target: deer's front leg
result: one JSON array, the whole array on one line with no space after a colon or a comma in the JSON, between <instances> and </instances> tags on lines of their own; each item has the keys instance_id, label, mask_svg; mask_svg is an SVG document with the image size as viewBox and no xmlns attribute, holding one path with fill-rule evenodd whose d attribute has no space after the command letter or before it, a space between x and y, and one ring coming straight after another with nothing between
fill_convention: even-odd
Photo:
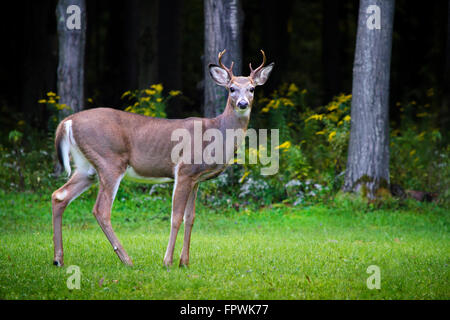
<instances>
[{"instance_id":1,"label":"deer's front leg","mask_svg":"<svg viewBox=\"0 0 450 320\"><path fill-rule=\"evenodd\" d=\"M189 263L189 253L191 233L194 222L195 216L195 203L197 195L198 187L198 182L193 188L189 196L185 209L184 216L185 230L183 247L180 259L180 266L187 266Z\"/></svg>"},{"instance_id":2,"label":"deer's front leg","mask_svg":"<svg viewBox=\"0 0 450 320\"><path fill-rule=\"evenodd\" d=\"M172 201L171 226L170 236L168 246L165 254L164 261L164 265L167 267L171 266L173 262L173 254L176 241L177 234L183 219L184 214L187 203L190 195L193 188L193 182L191 178L184 176L178 176L175 180Z\"/></svg>"}]
</instances>

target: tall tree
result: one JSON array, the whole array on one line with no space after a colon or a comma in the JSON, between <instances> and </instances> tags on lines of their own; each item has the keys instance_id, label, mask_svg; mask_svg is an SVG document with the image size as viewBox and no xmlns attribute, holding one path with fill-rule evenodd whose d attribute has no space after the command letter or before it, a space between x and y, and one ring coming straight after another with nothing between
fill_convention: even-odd
<instances>
[{"instance_id":1,"label":"tall tree","mask_svg":"<svg viewBox=\"0 0 450 320\"><path fill-rule=\"evenodd\" d=\"M226 48L227 53L224 57L223 62L226 66L230 66L232 61L234 61L234 74L240 74L242 69L242 36L241 32L243 20L243 15L240 0L204 0L204 31L205 41L203 62L204 68L204 117L214 117L220 114L224 109L226 102L226 90L222 87L216 86L209 74L208 64L217 62L218 53Z\"/></svg>"},{"instance_id":2,"label":"tall tree","mask_svg":"<svg viewBox=\"0 0 450 320\"><path fill-rule=\"evenodd\" d=\"M86 33L86 6L84 0L59 0L56 8L59 54L59 58L57 74L57 88L60 99L60 103L70 106L73 112L77 112L83 109L84 101L84 64ZM69 111L63 111L62 116L67 115Z\"/></svg>"},{"instance_id":3,"label":"tall tree","mask_svg":"<svg viewBox=\"0 0 450 320\"><path fill-rule=\"evenodd\" d=\"M393 17L395 0L360 0L356 45L353 72L352 104L351 111L351 127L346 174L344 186L344 191L362 191L368 198L375 198L380 187L388 187L389 181L389 86L393 23Z\"/></svg>"}]
</instances>

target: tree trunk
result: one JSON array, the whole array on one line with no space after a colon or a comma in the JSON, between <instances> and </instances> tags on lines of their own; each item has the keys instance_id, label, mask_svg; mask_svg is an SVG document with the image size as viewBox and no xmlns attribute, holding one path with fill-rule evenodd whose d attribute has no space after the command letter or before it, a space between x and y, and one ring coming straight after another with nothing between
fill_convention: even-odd
<instances>
[{"instance_id":1,"label":"tree trunk","mask_svg":"<svg viewBox=\"0 0 450 320\"><path fill-rule=\"evenodd\" d=\"M216 85L210 77L208 67L210 63L217 63L217 57L219 52L225 49L228 51L224 56L222 61L226 66L230 66L231 62L234 61L233 73L240 76L242 68L242 39L241 32L243 20L243 15L240 0L204 0L204 20L205 34L204 59L203 63L204 67L204 104L203 108L205 117L214 117L223 112L226 103L227 93L225 89Z\"/></svg>"},{"instance_id":2,"label":"tree trunk","mask_svg":"<svg viewBox=\"0 0 450 320\"><path fill-rule=\"evenodd\" d=\"M82 110L84 105L84 63L86 30L86 8L84 0L59 0L56 8L59 54L59 58L57 74L57 88L61 104L65 104L70 107L74 113ZM77 15L77 11L72 11L67 14L67 10L70 5L75 5L79 7L80 11L80 18L81 24L78 26L73 26L68 21L72 15ZM67 110L63 110L60 116L63 117L71 112ZM70 24L72 29L68 28Z\"/></svg>"},{"instance_id":3,"label":"tree trunk","mask_svg":"<svg viewBox=\"0 0 450 320\"><path fill-rule=\"evenodd\" d=\"M352 103L351 114L351 127L347 166L344 187L344 191L360 191L369 198L375 198L381 188L387 188L389 184L389 92L390 67L393 25L394 0L361 0L360 3L353 75ZM380 9L380 28L369 29L367 21L373 13L366 13L369 5L377 5Z\"/></svg>"}]
</instances>

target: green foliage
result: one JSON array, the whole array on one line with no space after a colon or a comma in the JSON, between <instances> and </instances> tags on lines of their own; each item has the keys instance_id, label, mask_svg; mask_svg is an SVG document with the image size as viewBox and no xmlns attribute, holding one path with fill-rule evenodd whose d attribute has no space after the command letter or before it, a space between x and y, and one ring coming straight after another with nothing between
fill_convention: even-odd
<instances>
[{"instance_id":1,"label":"green foliage","mask_svg":"<svg viewBox=\"0 0 450 320\"><path fill-rule=\"evenodd\" d=\"M284 84L268 98L259 98L260 110L253 118L252 126L258 128L278 128L280 132L280 168L275 176L262 176L260 160L257 164L249 164L248 159L250 154L255 154L259 157L260 150L246 149L246 164L235 170L240 176L232 181L229 188L225 187L220 190L230 193L235 192L237 182L241 185L240 189L246 200L263 205L275 202L283 202L298 205L331 199L342 187L347 159L347 152L349 140L351 118L350 113L351 95L340 94L325 106L314 109L308 106L307 90L300 91L295 84ZM392 183L399 184L405 189L413 189L433 192L439 195L438 202L449 205L449 157L449 147L443 144L441 132L433 126L437 119L429 112L430 104L419 105L415 100L403 106L398 103L396 107L401 113L401 125L392 122L390 150L391 154L390 170ZM387 203L392 199L382 197Z\"/></svg>"},{"instance_id":2,"label":"green foliage","mask_svg":"<svg viewBox=\"0 0 450 320\"><path fill-rule=\"evenodd\" d=\"M437 114L430 113L431 105L431 101L427 102L434 94L432 88L427 91L427 99L423 102L410 101L406 103L397 102L395 107L396 111L400 113L400 122L395 130L391 130L390 143L390 149L391 155L390 168L391 182L401 185L406 189L420 190L438 194L438 202L449 205L450 167L450 146L443 141L443 136L436 126L437 120L436 118Z\"/></svg>"},{"instance_id":3,"label":"green foliage","mask_svg":"<svg viewBox=\"0 0 450 320\"><path fill-rule=\"evenodd\" d=\"M48 131L52 136L55 131L60 120L62 120L62 115L71 113L72 111L71 107L65 104L59 103L60 97L55 94L55 93L51 91L47 93L47 98L38 100L38 104L45 104L47 109L50 114L48 121Z\"/></svg>"},{"instance_id":4,"label":"green foliage","mask_svg":"<svg viewBox=\"0 0 450 320\"><path fill-rule=\"evenodd\" d=\"M0 146L0 188L4 190L19 191L34 191L49 190L59 183L62 183L63 179L56 179L52 173L54 162L52 157L46 148L26 151L22 146L18 145L10 150Z\"/></svg>"},{"instance_id":5,"label":"green foliage","mask_svg":"<svg viewBox=\"0 0 450 320\"><path fill-rule=\"evenodd\" d=\"M259 97L252 116L251 128L280 129L280 140L276 150L279 154L279 168L277 174L265 176L260 173L266 165L261 164L261 150L271 145L271 136L267 146L260 146L256 149L247 147L245 151L245 165L234 165L217 178L200 185L199 199L215 211L220 212L222 208L232 208L269 206L278 203L307 206L317 202L331 201L342 187L345 169L350 128L350 115L351 95L341 94L324 106L314 108L309 105L307 89L300 90L295 84L284 84L268 98ZM447 207L450 202L450 147L444 143L442 135L433 125L437 121L429 110L431 105L413 101L403 104L397 103L395 107L400 113L400 123L392 123L390 142L391 154L390 171L392 183L401 185L405 189L421 190L437 194L439 203ZM59 97L50 91L45 99L39 100L51 113L48 137L34 130L22 120L18 121L15 128L8 133L7 143L1 146L0 161L0 186L6 190L17 191L51 191L63 183L65 176L56 181L53 174L54 156L53 136L60 112L68 107L58 103ZM165 116L165 107L168 100L181 93L172 90L167 97L163 96L163 85L155 84L146 89L124 92L123 97L133 103L125 110L150 116ZM136 194L143 193L169 200L171 196L170 185L151 186L123 181L117 199L132 200ZM93 199L96 195L96 189L92 188L88 193ZM251 164L249 160L256 156L257 164ZM385 202L396 201L383 197ZM371 207L380 204L365 204Z\"/></svg>"},{"instance_id":6,"label":"green foliage","mask_svg":"<svg viewBox=\"0 0 450 320\"><path fill-rule=\"evenodd\" d=\"M238 181L241 185L240 190L242 196L262 205L278 202L290 203L296 205L307 204L328 198L332 193L340 188L342 173L345 167L350 125L350 96L340 95L323 108L322 114L312 110L308 105L306 89L301 90L294 84L284 84L268 98L259 98L259 104L263 106L253 119L252 126L258 128L275 128L280 130L280 144L277 148L280 154L279 161L279 169L277 175L261 176L261 160L256 164L249 164L248 160L239 171L241 175ZM258 150L250 148L246 150L246 160L254 153L260 160L260 151L266 151L260 145Z\"/></svg>"},{"instance_id":7,"label":"green foliage","mask_svg":"<svg viewBox=\"0 0 450 320\"><path fill-rule=\"evenodd\" d=\"M163 118L167 117L166 116L165 109L168 101L173 97L181 94L181 91L170 91L168 96L164 97L162 93L163 89L163 84L153 84L148 89L129 91L125 92L122 96L122 99L127 98L131 104L124 110L129 112L141 114L147 116Z\"/></svg>"}]
</instances>

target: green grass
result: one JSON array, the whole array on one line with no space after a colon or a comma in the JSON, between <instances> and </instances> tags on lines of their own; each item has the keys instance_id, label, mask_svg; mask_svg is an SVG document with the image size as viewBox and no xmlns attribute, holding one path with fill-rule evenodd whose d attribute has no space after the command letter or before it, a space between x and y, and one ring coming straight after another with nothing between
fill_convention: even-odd
<instances>
[{"instance_id":1,"label":"green grass","mask_svg":"<svg viewBox=\"0 0 450 320\"><path fill-rule=\"evenodd\" d=\"M304 208L277 207L251 211L220 210L208 208L198 202L196 222L192 237L190 267L165 269L162 264L169 233L170 200L153 200L144 194L122 202L120 193L114 206L112 222L118 236L134 262L133 268L121 264L91 213L94 200L92 192L74 201L65 212L63 234L66 266L59 268L52 265L53 251L49 194L7 194L0 191L0 299L450 299L449 266L450 254L449 227L450 216L447 210L431 205L419 204L403 209L366 210L343 203L338 207L318 205ZM378 265L381 271L381 290L369 290L366 285L367 269L371 265ZM65 284L69 276L66 272L69 265L78 265L82 273L80 290L69 290ZM181 250L183 230L179 232L174 261L177 265Z\"/></svg>"}]
</instances>

